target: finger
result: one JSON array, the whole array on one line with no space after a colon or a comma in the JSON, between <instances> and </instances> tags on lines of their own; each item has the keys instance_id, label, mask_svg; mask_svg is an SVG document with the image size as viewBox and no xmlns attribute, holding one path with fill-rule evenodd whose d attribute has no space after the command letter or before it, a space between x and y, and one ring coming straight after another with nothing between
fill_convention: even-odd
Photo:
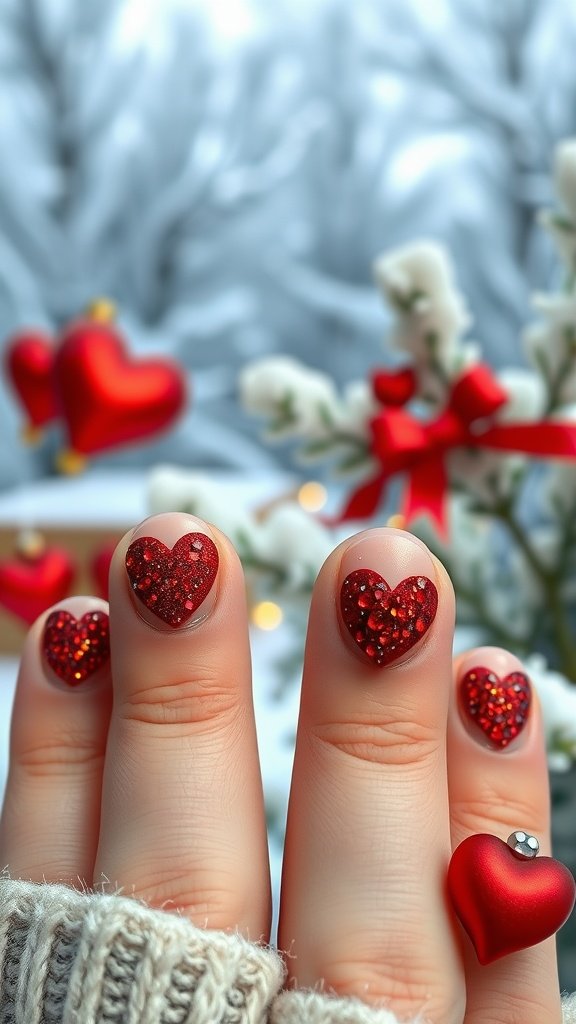
<instances>
[{"instance_id":1,"label":"finger","mask_svg":"<svg viewBox=\"0 0 576 1024\"><path fill-rule=\"evenodd\" d=\"M313 592L282 877L279 946L290 953L287 963L292 982L309 987L322 980L325 988L375 1004L382 1002L401 1015L422 1011L433 1021L462 1022L464 1007L463 977L443 895L443 882L450 854L450 842L445 745L454 616L453 590L446 573L419 540L401 531L381 529L366 532L340 546L325 563ZM344 588L350 595L344 610L355 638L337 620L342 582L362 567L375 571L394 589L408 577L416 581L397 590L391 602L377 587L378 579L352 579ZM431 602L434 584L439 594L435 618ZM402 649L403 642L414 644L407 652Z\"/></svg>"},{"instance_id":2,"label":"finger","mask_svg":"<svg viewBox=\"0 0 576 1024\"><path fill-rule=\"evenodd\" d=\"M91 880L98 842L102 777L108 726L112 702L108 639L108 603L96 598L72 597L42 615L30 629L25 642L12 712L9 771L0 826L0 864L9 866L12 877L73 883Z\"/></svg>"},{"instance_id":3,"label":"finger","mask_svg":"<svg viewBox=\"0 0 576 1024\"><path fill-rule=\"evenodd\" d=\"M505 841L513 831L524 829L539 839L541 853L550 855L550 806L546 749L539 702L519 660L511 654L498 648L477 648L460 657L455 664L455 681L449 714L447 745L452 844L454 849L468 836L478 833L492 834ZM543 1021L561 1021L561 1013L555 941L553 937L533 947L506 956L488 965L481 965L468 938L462 932L462 946L467 982L466 1024L481 1024L493 1020L539 1024Z\"/></svg>"},{"instance_id":4,"label":"finger","mask_svg":"<svg viewBox=\"0 0 576 1024\"><path fill-rule=\"evenodd\" d=\"M244 578L238 557L225 536L191 516L170 512L148 519L120 542L112 562L110 578L110 602L114 703L105 768L102 831L95 870L155 906L177 906L199 926L222 929L242 928L253 939L269 932L271 903L265 816L254 719Z\"/></svg>"}]
</instances>

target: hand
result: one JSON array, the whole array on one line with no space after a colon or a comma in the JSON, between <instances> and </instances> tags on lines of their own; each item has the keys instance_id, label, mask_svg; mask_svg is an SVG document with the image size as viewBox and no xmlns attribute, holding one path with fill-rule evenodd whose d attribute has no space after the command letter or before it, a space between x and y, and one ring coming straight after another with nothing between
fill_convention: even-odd
<instances>
[{"instance_id":1,"label":"hand","mask_svg":"<svg viewBox=\"0 0 576 1024\"><path fill-rule=\"evenodd\" d=\"M289 983L308 988L317 985L376 1004L384 1001L401 1017L423 1009L432 1022L482 1024L491 1021L557 1024L561 1017L554 937L483 967L447 902L445 882L451 851L469 834L487 831L504 839L518 827L538 835L542 854L550 849L550 817L545 746L538 700L516 706L518 734L509 744L483 730L457 699L464 678L474 668L488 668L502 680L523 668L514 656L496 648L475 649L452 662L454 599L447 573L421 542L398 530L367 531L341 544L328 558L315 585L311 609L283 867L278 946L288 952ZM45 612L30 630L24 649L13 712L9 776L0 826L0 859L15 877L98 886L103 876L156 907L179 908L197 925L211 929L236 929L255 941L270 936L271 896L264 808L253 712L245 587L240 561L227 537L193 517L172 513L150 518L120 541L110 571L111 662L106 658L106 602L86 597L69 598L61 607L77 619L97 611L91 645L76 663L60 645L58 624ZM393 641L367 646L361 618L356 624L359 592L349 595L347 629L339 607L343 578L363 566L381 574L393 588L409 576L424 580L418 613L410 590L399 591L398 613L416 622L418 640L398 650ZM169 548L188 533L200 533L199 547L180 546L153 579L159 546L136 540L151 536ZM180 574L190 572L190 551L203 582L192 610L181 597ZM162 584L171 579L169 600L164 600Z\"/></svg>"}]
</instances>

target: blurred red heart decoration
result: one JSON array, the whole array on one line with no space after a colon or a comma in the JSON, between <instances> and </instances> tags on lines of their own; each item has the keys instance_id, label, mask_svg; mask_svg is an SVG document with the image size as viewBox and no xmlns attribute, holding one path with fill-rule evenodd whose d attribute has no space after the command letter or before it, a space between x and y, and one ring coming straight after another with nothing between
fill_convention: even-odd
<instances>
[{"instance_id":1,"label":"blurred red heart decoration","mask_svg":"<svg viewBox=\"0 0 576 1024\"><path fill-rule=\"evenodd\" d=\"M479 834L467 837L453 852L448 871L448 890L458 917L471 939L481 964L488 964L508 954L539 943L553 934L564 924L574 907L576 886L573 876L565 865L551 857L519 858L507 843L493 835Z\"/></svg>"},{"instance_id":2,"label":"blurred red heart decoration","mask_svg":"<svg viewBox=\"0 0 576 1024\"><path fill-rule=\"evenodd\" d=\"M372 382L373 392L378 401L384 405L395 406L403 406L414 396L417 385L416 373L411 366L397 371L389 371L377 370L372 375Z\"/></svg>"},{"instance_id":3,"label":"blurred red heart decoration","mask_svg":"<svg viewBox=\"0 0 576 1024\"><path fill-rule=\"evenodd\" d=\"M50 606L63 600L70 592L75 573L74 563L66 551L54 547L44 549L37 554L16 553L14 557L0 562L0 606L28 624L32 624L38 616Z\"/></svg>"},{"instance_id":4,"label":"blurred red heart decoration","mask_svg":"<svg viewBox=\"0 0 576 1024\"><path fill-rule=\"evenodd\" d=\"M103 304L104 313L100 316L97 307L89 316L74 323L64 332L55 357L54 371L61 409L68 433L70 451L61 468L73 469L74 457L97 453L151 437L170 427L183 409L187 398L185 374L177 364L167 359L135 360L128 354L124 340L116 328L110 323L109 304Z\"/></svg>"},{"instance_id":5,"label":"blurred red heart decoration","mask_svg":"<svg viewBox=\"0 0 576 1024\"><path fill-rule=\"evenodd\" d=\"M48 335L36 330L29 330L14 335L8 342L6 353L6 368L8 377L26 413L28 421L25 428L25 436L27 440L38 440L40 435L39 429L56 419L59 413L58 400L53 378L53 370L55 345Z\"/></svg>"},{"instance_id":6,"label":"blurred red heart decoration","mask_svg":"<svg viewBox=\"0 0 576 1024\"><path fill-rule=\"evenodd\" d=\"M91 559L90 568L92 576L95 582L98 595L108 601L109 579L110 564L116 547L116 542L110 542L96 551Z\"/></svg>"}]
</instances>

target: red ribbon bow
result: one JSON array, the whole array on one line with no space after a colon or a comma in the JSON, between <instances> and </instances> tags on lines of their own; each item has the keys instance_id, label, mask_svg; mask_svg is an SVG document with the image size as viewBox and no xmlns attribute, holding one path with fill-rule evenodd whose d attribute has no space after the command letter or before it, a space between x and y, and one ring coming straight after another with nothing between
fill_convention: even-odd
<instances>
[{"instance_id":1,"label":"red ribbon bow","mask_svg":"<svg viewBox=\"0 0 576 1024\"><path fill-rule=\"evenodd\" d=\"M397 404L385 406L370 422L372 440L371 449L382 465L382 471L354 491L337 521L367 518L374 514L389 480L398 473L407 472L408 478L402 513L407 525L418 513L428 513L436 524L441 534L446 535L446 497L449 489L445 455L457 447L488 448L543 457L576 458L576 424L547 421L493 425L495 413L508 402L508 395L485 364L476 364L461 375L453 385L446 407L436 419L425 422L418 419ZM383 396L383 373L374 376L374 386L377 397Z\"/></svg>"}]
</instances>

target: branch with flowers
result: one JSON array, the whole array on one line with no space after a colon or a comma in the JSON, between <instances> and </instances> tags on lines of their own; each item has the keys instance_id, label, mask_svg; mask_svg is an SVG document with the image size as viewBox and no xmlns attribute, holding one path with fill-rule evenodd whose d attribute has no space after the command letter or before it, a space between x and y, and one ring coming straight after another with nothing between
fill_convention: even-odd
<instances>
[{"instance_id":1,"label":"branch with flowers","mask_svg":"<svg viewBox=\"0 0 576 1024\"><path fill-rule=\"evenodd\" d=\"M353 476L347 501L332 522L371 524L398 512L404 525L426 540L448 567L455 585L460 623L475 626L479 642L501 643L526 658L536 652L564 679L576 684L576 140L558 146L555 163L555 180L562 211L542 214L542 223L552 236L564 268L564 283L558 292L533 297L537 319L524 333L523 340L531 367L494 370L481 360L481 347L466 336L472 323L446 249L429 241L418 242L381 256L374 265L376 282L395 317L387 345L397 360L339 391L329 376L282 355L247 365L240 378L240 396L246 411L266 418L266 440L289 438L298 442L295 456L300 463L330 459L336 474ZM576 725L554 738L558 755L576 756ZM390 506L390 483L402 480L402 507Z\"/></svg>"}]
</instances>

